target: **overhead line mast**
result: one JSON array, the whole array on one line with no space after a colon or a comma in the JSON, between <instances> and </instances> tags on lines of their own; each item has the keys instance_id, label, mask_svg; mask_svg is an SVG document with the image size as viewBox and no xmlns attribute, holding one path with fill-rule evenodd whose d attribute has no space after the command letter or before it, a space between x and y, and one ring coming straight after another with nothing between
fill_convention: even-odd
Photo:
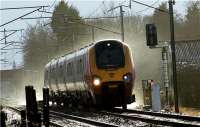
<instances>
[{"instance_id":1,"label":"overhead line mast","mask_svg":"<svg viewBox=\"0 0 200 127\"><path fill-rule=\"evenodd\" d=\"M118 8L120 8L120 18L121 32L121 39L123 43L124 41L124 23L123 16L124 18L123 12L124 14L123 7L126 7L131 8L131 1L129 5L129 6L122 5L114 7L115 8L112 8L106 12L109 12Z\"/></svg>"},{"instance_id":2,"label":"overhead line mast","mask_svg":"<svg viewBox=\"0 0 200 127\"><path fill-rule=\"evenodd\" d=\"M177 82L176 63L175 44L174 29L174 24L173 9L173 5L175 4L175 0L169 0L169 7L170 23L170 28L171 38L171 42L172 58L173 78L174 94L175 110L175 112L179 113L178 94Z\"/></svg>"},{"instance_id":3,"label":"overhead line mast","mask_svg":"<svg viewBox=\"0 0 200 127\"><path fill-rule=\"evenodd\" d=\"M174 95L175 111L176 112L178 113L179 111L178 92L177 83L176 62L175 46L174 28L174 24L173 9L173 5L175 4L175 0L170 0L168 1L169 5L169 12L166 11L158 8L156 8L146 4L133 0L130 0L133 2L149 7L165 13L169 14L170 18L170 29L171 37L170 35L171 40L170 44L172 53L172 68L173 74L172 72L173 81Z\"/></svg>"}]
</instances>

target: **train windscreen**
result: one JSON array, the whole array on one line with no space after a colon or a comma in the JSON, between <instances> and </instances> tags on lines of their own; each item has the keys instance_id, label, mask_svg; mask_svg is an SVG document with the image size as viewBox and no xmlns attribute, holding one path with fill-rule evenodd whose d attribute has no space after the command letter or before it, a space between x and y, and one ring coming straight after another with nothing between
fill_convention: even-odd
<instances>
[{"instance_id":1,"label":"train windscreen","mask_svg":"<svg viewBox=\"0 0 200 127\"><path fill-rule=\"evenodd\" d=\"M97 43L95 46L96 62L98 68L104 69L115 68L119 68L124 67L125 62L125 58L123 50L123 45L121 43L113 41L102 41L104 42Z\"/></svg>"}]
</instances>

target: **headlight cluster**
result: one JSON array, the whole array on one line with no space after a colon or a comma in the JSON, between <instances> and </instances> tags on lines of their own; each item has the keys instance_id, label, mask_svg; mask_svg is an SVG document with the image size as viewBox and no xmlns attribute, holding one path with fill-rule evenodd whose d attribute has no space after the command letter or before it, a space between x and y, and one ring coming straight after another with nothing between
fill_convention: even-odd
<instances>
[{"instance_id":1,"label":"headlight cluster","mask_svg":"<svg viewBox=\"0 0 200 127\"><path fill-rule=\"evenodd\" d=\"M93 83L95 86L99 86L101 82L100 78L98 77L94 77L93 79Z\"/></svg>"},{"instance_id":2,"label":"headlight cluster","mask_svg":"<svg viewBox=\"0 0 200 127\"><path fill-rule=\"evenodd\" d=\"M131 73L126 73L128 74L123 75L123 80L126 82L131 82L132 81L132 77Z\"/></svg>"}]
</instances>

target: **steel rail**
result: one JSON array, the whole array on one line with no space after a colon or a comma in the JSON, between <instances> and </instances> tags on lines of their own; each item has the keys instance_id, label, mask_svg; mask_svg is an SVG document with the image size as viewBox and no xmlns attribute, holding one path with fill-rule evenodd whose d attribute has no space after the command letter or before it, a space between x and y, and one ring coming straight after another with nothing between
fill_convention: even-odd
<instances>
[{"instance_id":1,"label":"steel rail","mask_svg":"<svg viewBox=\"0 0 200 127\"><path fill-rule=\"evenodd\" d=\"M81 122L82 122L96 126L111 127L119 127L116 125L110 124L102 122L100 122L93 120L85 118L79 116L71 115L59 112L51 111L50 110L50 115L53 115L66 118L67 119L75 120Z\"/></svg>"},{"instance_id":2,"label":"steel rail","mask_svg":"<svg viewBox=\"0 0 200 127\"><path fill-rule=\"evenodd\" d=\"M148 123L150 123L158 125L176 126L179 127L199 127L200 125L198 124L192 123L188 123L188 121L183 121L179 122L175 121L164 120L159 118L158 119L154 117L154 118L145 117L143 116L139 116L142 114L137 114L136 112L135 117L132 113L132 115L125 115L117 113L105 111L101 111L101 113L103 113L107 115L112 115L118 117L125 118L123 119L137 120ZM170 119L169 116L168 119ZM146 113L145 115L147 115Z\"/></svg>"},{"instance_id":3,"label":"steel rail","mask_svg":"<svg viewBox=\"0 0 200 127\"><path fill-rule=\"evenodd\" d=\"M132 110L129 109L125 110L118 108L114 108L113 111L117 112L121 112L134 113L146 115L156 116L160 117L169 118L173 118L182 120L193 121L200 121L200 117L191 116L185 115L171 114L164 113L154 112L146 111Z\"/></svg>"},{"instance_id":4,"label":"steel rail","mask_svg":"<svg viewBox=\"0 0 200 127\"><path fill-rule=\"evenodd\" d=\"M5 106L5 107L14 111L19 114L21 114L21 110L22 110L24 109L20 109L15 107L8 106ZM50 125L52 125L54 127L64 127L60 125L51 121L49 121Z\"/></svg>"}]
</instances>

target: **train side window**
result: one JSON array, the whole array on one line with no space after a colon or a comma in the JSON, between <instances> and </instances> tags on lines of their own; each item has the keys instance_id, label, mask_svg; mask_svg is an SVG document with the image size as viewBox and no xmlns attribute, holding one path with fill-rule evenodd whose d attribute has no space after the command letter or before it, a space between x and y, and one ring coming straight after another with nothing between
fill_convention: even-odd
<instances>
[{"instance_id":1,"label":"train side window","mask_svg":"<svg viewBox=\"0 0 200 127\"><path fill-rule=\"evenodd\" d=\"M55 76L55 71L53 70L55 70L53 66L52 68L52 72L51 75L52 83L55 84L55 79L54 74Z\"/></svg>"},{"instance_id":2,"label":"train side window","mask_svg":"<svg viewBox=\"0 0 200 127\"><path fill-rule=\"evenodd\" d=\"M72 65L73 64L69 63L67 65L67 74L68 76L72 75Z\"/></svg>"},{"instance_id":3,"label":"train side window","mask_svg":"<svg viewBox=\"0 0 200 127\"><path fill-rule=\"evenodd\" d=\"M86 64L86 55L84 53L83 58L83 64L82 68L83 66L83 72Z\"/></svg>"},{"instance_id":4,"label":"train side window","mask_svg":"<svg viewBox=\"0 0 200 127\"><path fill-rule=\"evenodd\" d=\"M83 63L82 59L79 60L80 66L80 73L82 73L83 69Z\"/></svg>"},{"instance_id":5,"label":"train side window","mask_svg":"<svg viewBox=\"0 0 200 127\"><path fill-rule=\"evenodd\" d=\"M79 59L77 62L77 74L80 74L82 71L82 59Z\"/></svg>"},{"instance_id":6,"label":"train side window","mask_svg":"<svg viewBox=\"0 0 200 127\"><path fill-rule=\"evenodd\" d=\"M60 69L60 75L61 77L63 73L62 64L61 63L60 67L59 71Z\"/></svg>"},{"instance_id":7,"label":"train side window","mask_svg":"<svg viewBox=\"0 0 200 127\"><path fill-rule=\"evenodd\" d=\"M54 76L54 80L55 86L57 83L57 78L56 74L57 76L56 71L56 67L54 67L54 73L53 78Z\"/></svg>"},{"instance_id":8,"label":"train side window","mask_svg":"<svg viewBox=\"0 0 200 127\"><path fill-rule=\"evenodd\" d=\"M71 63L68 63L67 66L67 74L69 77L69 64Z\"/></svg>"},{"instance_id":9,"label":"train side window","mask_svg":"<svg viewBox=\"0 0 200 127\"><path fill-rule=\"evenodd\" d=\"M76 64L76 73L79 74L79 63L77 59Z\"/></svg>"},{"instance_id":10,"label":"train side window","mask_svg":"<svg viewBox=\"0 0 200 127\"><path fill-rule=\"evenodd\" d=\"M47 69L46 76L47 81L49 78L49 71Z\"/></svg>"}]
</instances>

